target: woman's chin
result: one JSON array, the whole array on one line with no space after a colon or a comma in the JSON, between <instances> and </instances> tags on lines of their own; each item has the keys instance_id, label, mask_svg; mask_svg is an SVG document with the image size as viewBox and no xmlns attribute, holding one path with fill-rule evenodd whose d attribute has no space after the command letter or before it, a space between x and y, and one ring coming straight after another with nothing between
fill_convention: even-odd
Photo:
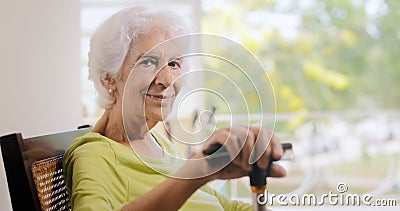
<instances>
[{"instance_id":1,"label":"woman's chin","mask_svg":"<svg viewBox=\"0 0 400 211\"><path fill-rule=\"evenodd\" d=\"M164 121L168 116L170 112L166 112L162 113L159 109L158 111L147 111L146 114L146 120L149 121L155 122Z\"/></svg>"}]
</instances>

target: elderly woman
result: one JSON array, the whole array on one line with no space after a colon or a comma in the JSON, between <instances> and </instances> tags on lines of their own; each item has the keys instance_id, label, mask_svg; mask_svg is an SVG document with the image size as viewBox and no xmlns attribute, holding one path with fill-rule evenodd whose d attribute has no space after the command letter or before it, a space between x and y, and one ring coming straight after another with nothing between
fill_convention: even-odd
<instances>
[{"instance_id":1,"label":"elderly woman","mask_svg":"<svg viewBox=\"0 0 400 211\"><path fill-rule=\"evenodd\" d=\"M203 152L197 152L183 165L171 163L170 159L166 159L167 155L178 156L178 152L168 139L151 129L169 113L181 85L180 78L185 59L180 54L181 42L172 42L166 46L154 49L159 44L169 39L189 33L188 29L182 18L172 12L140 7L136 7L118 12L102 24L92 37L89 56L89 68L90 76L99 94L98 102L106 111L93 128L92 132L74 141L65 154L64 163L64 174L73 211L74 210L235 210L250 210L251 206L245 203L228 199L207 186L208 182L217 179L231 179L246 176L253 167L248 163L252 147L258 144L269 146L261 154L257 164L260 168L269 168L270 176L277 177L285 176L286 171L281 167L270 163L270 159L279 159L283 152L281 146L270 133L256 127L229 127L215 130L204 145L203 150L217 144L224 145L233 159L227 166L213 171L205 160ZM144 160L152 162L162 167L163 171L152 168Z\"/></svg>"}]
</instances>

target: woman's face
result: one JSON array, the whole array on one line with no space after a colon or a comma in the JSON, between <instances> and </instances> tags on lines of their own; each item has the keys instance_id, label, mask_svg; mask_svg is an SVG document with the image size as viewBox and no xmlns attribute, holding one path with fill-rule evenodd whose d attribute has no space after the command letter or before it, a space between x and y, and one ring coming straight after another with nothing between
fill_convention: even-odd
<instances>
[{"instance_id":1,"label":"woman's face","mask_svg":"<svg viewBox=\"0 0 400 211\"><path fill-rule=\"evenodd\" d=\"M174 100L180 89L181 84L178 78L180 76L183 59L181 57L182 52L180 46L177 42L171 41L163 42L171 38L165 33L158 31L151 31L150 33L139 37L131 44L131 48L124 63L122 70L122 82L120 86L124 85L126 87L117 87L121 90L126 89L123 104L124 113L130 116L134 116L135 119L140 118L146 121L148 126L156 123L166 118L172 109Z\"/></svg>"}]
</instances>

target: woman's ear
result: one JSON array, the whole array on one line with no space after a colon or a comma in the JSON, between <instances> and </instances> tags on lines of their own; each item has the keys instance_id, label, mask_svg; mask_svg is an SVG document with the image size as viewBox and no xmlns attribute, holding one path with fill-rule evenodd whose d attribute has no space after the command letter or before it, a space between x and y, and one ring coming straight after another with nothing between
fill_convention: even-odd
<instances>
[{"instance_id":1,"label":"woman's ear","mask_svg":"<svg viewBox=\"0 0 400 211\"><path fill-rule=\"evenodd\" d=\"M110 90L110 89L114 90L115 88L115 80L113 76L109 73L107 72L103 72L101 76L101 82L103 86L104 86L106 90Z\"/></svg>"}]
</instances>

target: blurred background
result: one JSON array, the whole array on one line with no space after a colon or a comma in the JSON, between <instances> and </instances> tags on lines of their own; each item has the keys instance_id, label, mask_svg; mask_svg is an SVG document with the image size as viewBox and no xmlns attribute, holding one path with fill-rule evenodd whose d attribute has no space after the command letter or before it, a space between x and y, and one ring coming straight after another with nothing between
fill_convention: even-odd
<instances>
[{"instance_id":1,"label":"blurred background","mask_svg":"<svg viewBox=\"0 0 400 211\"><path fill-rule=\"evenodd\" d=\"M351 193L369 193L379 197L400 199L400 170L399 166L400 138L400 31L398 24L400 17L400 2L393 0L348 0L344 1L326 0L308 0L302 1L290 0L220 1L204 0L202 1L177 1L163 2L165 6L185 15L192 23L196 32L209 33L224 36L241 44L255 55L264 68L275 93L276 105L276 115L259 113L257 95L244 77L238 77L239 71L227 73L230 78L236 78L248 105L248 109L254 122L261 121L267 124L275 121L275 131L282 140L294 142L295 157L293 161L281 162L288 168L288 176L284 179L270 179L269 190L274 193L296 194L311 193L318 195L336 190L336 186L341 182L346 183ZM197 85L215 90L222 90L230 105L229 110L223 100L216 100L214 96L205 93L202 97L191 98L192 104L186 104L186 113L179 123L186 122L187 128L196 127L190 124L201 111L215 109L215 119L217 126L229 124L231 111L237 116L247 116L247 108L233 98L235 89L227 90L224 79L204 76L201 80L193 80ZM82 1L81 19L82 40L81 44L82 62L82 75L84 118L97 117L101 112L94 103L95 95L92 86L87 80L86 58L88 47L89 37L94 27L110 14L125 6L124 0L119 7L114 0L109 6L103 1ZM218 181L214 183L215 187L230 197L249 201L250 194L247 178L230 182ZM206 59L202 62L206 69L224 69L223 64ZM250 70L257 68L258 63L241 61L241 65ZM223 55L240 60L241 54L237 54L233 51L223 51ZM170 132L174 133L174 127L178 126L171 119Z\"/></svg>"},{"instance_id":2,"label":"blurred background","mask_svg":"<svg viewBox=\"0 0 400 211\"><path fill-rule=\"evenodd\" d=\"M255 55L259 63L241 61L241 65L250 71L260 65L266 70L261 79L271 84L275 97L275 107L260 111L257 95L239 71L225 73L239 84L246 99L248 108L232 99L236 90L226 90L223 79L203 76L191 81L191 86L204 87L214 90L223 90L229 102L231 110L227 108L224 101L216 100L215 96L207 94L191 99L191 103L186 105L180 120L172 119L168 122L169 132L174 133L174 127L183 126L196 131L200 125L194 123L202 111L208 110L215 115L208 123L219 126L229 124L229 115L241 116L250 113L252 124L261 122L273 127L280 140L293 142L295 160L282 162L289 172L285 179L269 179L268 191L278 194L300 194L311 193L319 195L336 190L337 183L347 183L349 193L373 194L375 199L382 198L400 200L400 38L400 2L396 0L258 0L249 1L229 0L181 0L159 1L111 0L86 0L58 3L43 1L28 4L30 11L21 8L28 6L21 0L15 2L4 2L1 11L5 37L1 42L3 47L1 62L7 77L1 78L2 119L0 135L17 130L28 136L70 129L80 124L93 124L103 111L95 103L96 94L92 83L88 80L87 63L90 36L99 24L115 12L132 5L154 3L180 13L190 21L195 32L222 35L242 45ZM234 199L249 201L251 196L247 178L230 181L215 181L212 185L222 193ZM204 59L202 66L207 69L224 69L223 64ZM28 60L44 52L45 56L40 62ZM242 55L231 51L229 57L239 60ZM181 147L184 154L191 148ZM49 7L51 12L39 12ZM277 206L277 210L287 209ZM54 124L61 121L65 124Z\"/></svg>"}]
</instances>

